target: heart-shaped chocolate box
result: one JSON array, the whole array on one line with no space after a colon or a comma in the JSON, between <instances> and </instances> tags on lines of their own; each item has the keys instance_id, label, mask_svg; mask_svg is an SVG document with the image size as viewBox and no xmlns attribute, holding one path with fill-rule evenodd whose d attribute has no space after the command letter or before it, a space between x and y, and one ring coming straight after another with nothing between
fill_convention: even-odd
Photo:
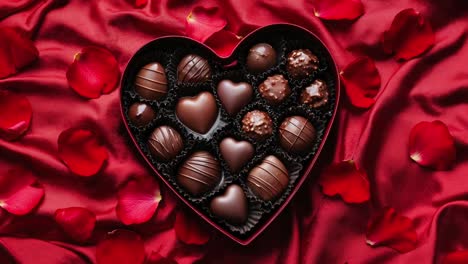
<instances>
[{"instance_id":1,"label":"heart-shaped chocolate box","mask_svg":"<svg viewBox=\"0 0 468 264\"><path fill-rule=\"evenodd\" d=\"M208 46L184 37L175 36L159 38L143 46L129 61L122 79L121 100L122 115L129 134L140 153L154 171L181 200L217 229L240 244L247 245L272 222L285 207L310 173L328 135L338 106L339 90L338 72L331 55L325 46L314 34L300 27L287 24L277 24L261 28L247 35L228 57L219 57ZM167 80L167 94L154 100L142 97L136 90L135 82L142 67L154 62L160 63L152 71L165 73ZM178 64L189 54L197 55L207 60L211 73L206 81L198 82L181 81L178 77ZM276 52L276 63L266 71L255 73L246 65L250 48L260 43L269 43ZM309 49L318 59L318 68L310 71L307 76L298 78L288 67L288 59L292 51ZM269 115L272 123L268 128L272 132L263 140L252 139L241 120L254 110L259 110ZM273 104L261 90L260 86L267 78L280 74L289 82L290 91L282 102ZM158 157L149 149L149 139L157 128L160 135L165 134L172 149L180 149L172 156L165 153ZM306 104L302 92L320 79L327 87L328 99L319 103ZM192 173L203 168L205 176L219 175L207 190L186 185L186 180L193 177ZM141 126L141 120L132 122L129 116L130 108L136 103L144 103L156 112L156 116L143 114L140 118L150 118L146 125ZM295 152L288 148L305 138L298 135L311 126L315 129L315 139L306 152ZM284 168L289 177L281 182L281 192L272 195L264 185L260 192L251 182L259 181L267 184L277 184L283 176ZM239 101L234 97L246 94L249 84L252 88L251 100L246 102ZM283 135L290 127L282 127L287 124L294 126L300 124L301 128L295 132L289 131L293 141ZM167 137L168 133L179 133L181 141L173 137ZM264 179L261 170L277 178ZM219 83L227 79L228 83L218 90ZM301 119L310 121L309 126L297 122ZM169 126L172 130L161 130L161 126ZM299 119L291 120L290 116L299 116ZM181 181L180 175L184 175L185 183ZM239 89L236 93L228 89ZM282 82L273 79L272 83ZM238 163L246 161L244 165Z\"/></svg>"}]
</instances>

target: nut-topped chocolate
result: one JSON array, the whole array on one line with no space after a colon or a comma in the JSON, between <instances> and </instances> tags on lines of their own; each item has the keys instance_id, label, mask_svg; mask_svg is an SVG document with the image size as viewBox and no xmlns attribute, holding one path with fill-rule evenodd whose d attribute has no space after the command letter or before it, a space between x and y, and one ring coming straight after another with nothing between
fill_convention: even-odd
<instances>
[{"instance_id":1,"label":"nut-topped chocolate","mask_svg":"<svg viewBox=\"0 0 468 264\"><path fill-rule=\"evenodd\" d=\"M287 58L287 70L292 77L297 78L304 78L310 76L313 72L317 70L319 66L319 61L317 56L313 54L310 50L306 49L300 49L291 51Z\"/></svg>"},{"instance_id":2,"label":"nut-topped chocolate","mask_svg":"<svg viewBox=\"0 0 468 264\"><path fill-rule=\"evenodd\" d=\"M156 115L155 111L147 104L139 102L135 102L137 103L132 104L129 109L128 112L128 116L132 124L138 127L142 127L148 125L151 121L155 119Z\"/></svg>"},{"instance_id":3,"label":"nut-topped chocolate","mask_svg":"<svg viewBox=\"0 0 468 264\"><path fill-rule=\"evenodd\" d=\"M190 195L199 196L213 189L221 179L221 168L219 163L212 154L206 151L197 151L190 156L180 167L177 176L177 181Z\"/></svg>"},{"instance_id":4,"label":"nut-topped chocolate","mask_svg":"<svg viewBox=\"0 0 468 264\"><path fill-rule=\"evenodd\" d=\"M328 103L329 94L327 85L326 84L323 80L317 79L303 90L300 97L300 102L309 106L313 108L317 108L322 106Z\"/></svg>"},{"instance_id":5,"label":"nut-topped chocolate","mask_svg":"<svg viewBox=\"0 0 468 264\"><path fill-rule=\"evenodd\" d=\"M273 122L268 113L258 110L254 110L245 114L242 120L242 129L245 134L254 139L259 140L263 140L267 138L272 134L273 130Z\"/></svg>"},{"instance_id":6,"label":"nut-topped chocolate","mask_svg":"<svg viewBox=\"0 0 468 264\"><path fill-rule=\"evenodd\" d=\"M262 83L260 84L259 89L260 94L269 104L273 105L277 105L284 101L291 93L291 90L289 86L288 82L283 75L278 74L269 77Z\"/></svg>"},{"instance_id":7,"label":"nut-topped chocolate","mask_svg":"<svg viewBox=\"0 0 468 264\"><path fill-rule=\"evenodd\" d=\"M316 131L312 124L305 118L301 116L293 116L285 119L281 124L279 129L280 139L280 144L282 148L288 152L302 155L311 152L315 141L316 135Z\"/></svg>"},{"instance_id":8,"label":"nut-topped chocolate","mask_svg":"<svg viewBox=\"0 0 468 264\"><path fill-rule=\"evenodd\" d=\"M167 86L167 79L164 68L159 62L154 62L143 66L137 74L135 80L135 90L139 95L145 99L150 100L159 100L167 94L168 87Z\"/></svg>"},{"instance_id":9,"label":"nut-topped chocolate","mask_svg":"<svg viewBox=\"0 0 468 264\"><path fill-rule=\"evenodd\" d=\"M259 43L250 48L246 61L246 65L248 70L253 73L258 73L263 72L271 68L276 65L277 59L277 55L275 50L270 44L264 43Z\"/></svg>"},{"instance_id":10,"label":"nut-topped chocolate","mask_svg":"<svg viewBox=\"0 0 468 264\"><path fill-rule=\"evenodd\" d=\"M178 81L184 83L184 82L191 83L195 83L204 82L208 81L211 76L211 68L208 61L200 56L193 54L189 54L184 57L180 62L177 68L177 73Z\"/></svg>"}]
</instances>

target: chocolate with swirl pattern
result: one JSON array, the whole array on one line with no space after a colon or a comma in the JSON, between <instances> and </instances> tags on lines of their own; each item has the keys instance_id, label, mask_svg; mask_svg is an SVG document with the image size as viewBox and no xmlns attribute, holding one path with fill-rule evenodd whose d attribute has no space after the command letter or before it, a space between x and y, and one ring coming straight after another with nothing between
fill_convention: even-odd
<instances>
[{"instance_id":1,"label":"chocolate with swirl pattern","mask_svg":"<svg viewBox=\"0 0 468 264\"><path fill-rule=\"evenodd\" d=\"M213 155L206 151L197 151L190 156L182 165L179 169L177 176L177 182L189 193L194 196L199 196L213 189L219 183L221 176L221 168L219 162L215 159Z\"/></svg>"}]
</instances>

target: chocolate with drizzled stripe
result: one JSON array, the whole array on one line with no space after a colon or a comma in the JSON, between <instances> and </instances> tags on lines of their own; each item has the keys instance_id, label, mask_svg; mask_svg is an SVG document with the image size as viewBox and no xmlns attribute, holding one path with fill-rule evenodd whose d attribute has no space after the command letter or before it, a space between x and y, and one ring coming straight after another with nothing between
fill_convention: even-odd
<instances>
[{"instance_id":1,"label":"chocolate with drizzled stripe","mask_svg":"<svg viewBox=\"0 0 468 264\"><path fill-rule=\"evenodd\" d=\"M215 159L213 155L206 151L197 151L190 156L182 165L179 169L177 176L177 181L186 191L195 196L199 196L213 189L217 185L221 178L221 168L219 162Z\"/></svg>"},{"instance_id":2,"label":"chocolate with drizzled stripe","mask_svg":"<svg viewBox=\"0 0 468 264\"><path fill-rule=\"evenodd\" d=\"M164 161L168 161L176 157L184 147L184 144L181 135L174 129L168 126L160 126L153 131L150 136L148 143L149 149L151 153L156 159Z\"/></svg>"},{"instance_id":3,"label":"chocolate with drizzled stripe","mask_svg":"<svg viewBox=\"0 0 468 264\"><path fill-rule=\"evenodd\" d=\"M247 178L247 184L254 194L261 199L265 201L270 201L282 194L288 185L289 181L289 176L288 171L285 166L278 158L273 155L269 155L258 165L251 170Z\"/></svg>"},{"instance_id":4,"label":"chocolate with drizzled stripe","mask_svg":"<svg viewBox=\"0 0 468 264\"><path fill-rule=\"evenodd\" d=\"M301 116L293 116L285 119L282 123L279 129L280 139L280 144L283 149L288 152L295 154L305 154L309 153L313 146L315 142L316 136L316 130L310 122L305 118Z\"/></svg>"},{"instance_id":5,"label":"chocolate with drizzled stripe","mask_svg":"<svg viewBox=\"0 0 468 264\"><path fill-rule=\"evenodd\" d=\"M211 76L211 69L209 64L207 60L197 55L189 54L182 59L177 67L178 79L179 82L186 82L193 83L206 82Z\"/></svg>"},{"instance_id":6,"label":"chocolate with drizzled stripe","mask_svg":"<svg viewBox=\"0 0 468 264\"><path fill-rule=\"evenodd\" d=\"M167 85L167 80L164 68L160 63L155 62L146 65L140 69L140 70L137 74L135 81L135 90L139 95L145 99L150 100L158 100L165 96L168 90Z\"/></svg>"}]
</instances>

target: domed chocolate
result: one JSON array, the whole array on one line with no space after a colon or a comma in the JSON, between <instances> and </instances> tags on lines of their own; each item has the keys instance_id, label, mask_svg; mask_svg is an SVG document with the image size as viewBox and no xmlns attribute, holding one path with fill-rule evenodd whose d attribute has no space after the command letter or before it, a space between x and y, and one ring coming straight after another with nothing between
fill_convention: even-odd
<instances>
[{"instance_id":1,"label":"domed chocolate","mask_svg":"<svg viewBox=\"0 0 468 264\"><path fill-rule=\"evenodd\" d=\"M329 96L328 88L325 82L319 79L317 79L303 90L300 97L300 102L309 106L313 108L317 108L327 104Z\"/></svg>"},{"instance_id":2,"label":"domed chocolate","mask_svg":"<svg viewBox=\"0 0 468 264\"><path fill-rule=\"evenodd\" d=\"M291 93L291 90L289 86L288 82L283 75L277 74L279 75L274 75L267 78L264 82L260 84L259 89L260 94L269 104L273 105L277 105L284 101Z\"/></svg>"},{"instance_id":3,"label":"domed chocolate","mask_svg":"<svg viewBox=\"0 0 468 264\"><path fill-rule=\"evenodd\" d=\"M168 161L176 157L184 147L182 138L176 130L171 127L167 126L160 126L153 131L148 141L148 146L151 153L156 159L164 161Z\"/></svg>"},{"instance_id":4,"label":"domed chocolate","mask_svg":"<svg viewBox=\"0 0 468 264\"><path fill-rule=\"evenodd\" d=\"M156 114L154 110L148 105L144 103L137 102L130 106L130 107L128 111L128 116L132 124L138 127L142 127L148 125L156 116Z\"/></svg>"},{"instance_id":5,"label":"domed chocolate","mask_svg":"<svg viewBox=\"0 0 468 264\"><path fill-rule=\"evenodd\" d=\"M300 49L291 51L287 58L287 70L292 77L297 78L303 78L309 76L318 69L319 63L318 57L313 54L310 50L306 49Z\"/></svg>"},{"instance_id":6,"label":"domed chocolate","mask_svg":"<svg viewBox=\"0 0 468 264\"><path fill-rule=\"evenodd\" d=\"M264 140L272 134L273 130L273 122L269 115L265 112L257 110L254 110L249 112L243 117L242 122L242 129L245 134L252 138L259 140Z\"/></svg>"},{"instance_id":7,"label":"domed chocolate","mask_svg":"<svg viewBox=\"0 0 468 264\"><path fill-rule=\"evenodd\" d=\"M206 151L197 151L190 156L182 165L179 169L177 176L177 181L190 195L199 196L213 189L217 185L221 178L221 170L219 162L215 159L213 155Z\"/></svg>"},{"instance_id":8,"label":"domed chocolate","mask_svg":"<svg viewBox=\"0 0 468 264\"><path fill-rule=\"evenodd\" d=\"M167 80L164 68L160 63L155 62L146 65L138 72L135 81L135 90L139 95L145 99L150 100L159 100L167 94Z\"/></svg>"},{"instance_id":9,"label":"domed chocolate","mask_svg":"<svg viewBox=\"0 0 468 264\"><path fill-rule=\"evenodd\" d=\"M261 199L265 201L269 201L276 198L285 190L288 185L289 181L289 175L287 170L283 163L276 157L272 155L265 157L262 163L253 168L249 173L247 180L247 184L254 194Z\"/></svg>"},{"instance_id":10,"label":"domed chocolate","mask_svg":"<svg viewBox=\"0 0 468 264\"><path fill-rule=\"evenodd\" d=\"M279 129L280 139L280 144L283 149L288 152L295 154L305 154L312 151L316 136L316 131L312 124L305 118L301 116L293 116L285 119L282 123Z\"/></svg>"},{"instance_id":11,"label":"domed chocolate","mask_svg":"<svg viewBox=\"0 0 468 264\"><path fill-rule=\"evenodd\" d=\"M189 54L184 57L180 62L177 69L178 75L178 82L184 82L195 83L204 82L208 81L211 76L211 69L209 64L207 60L197 55L193 54Z\"/></svg>"},{"instance_id":12,"label":"domed chocolate","mask_svg":"<svg viewBox=\"0 0 468 264\"><path fill-rule=\"evenodd\" d=\"M263 72L271 68L276 64L277 60L277 56L276 52L273 47L269 44L265 43L260 43L250 48L249 52L247 56L246 63L247 68L250 72L257 73Z\"/></svg>"}]
</instances>

